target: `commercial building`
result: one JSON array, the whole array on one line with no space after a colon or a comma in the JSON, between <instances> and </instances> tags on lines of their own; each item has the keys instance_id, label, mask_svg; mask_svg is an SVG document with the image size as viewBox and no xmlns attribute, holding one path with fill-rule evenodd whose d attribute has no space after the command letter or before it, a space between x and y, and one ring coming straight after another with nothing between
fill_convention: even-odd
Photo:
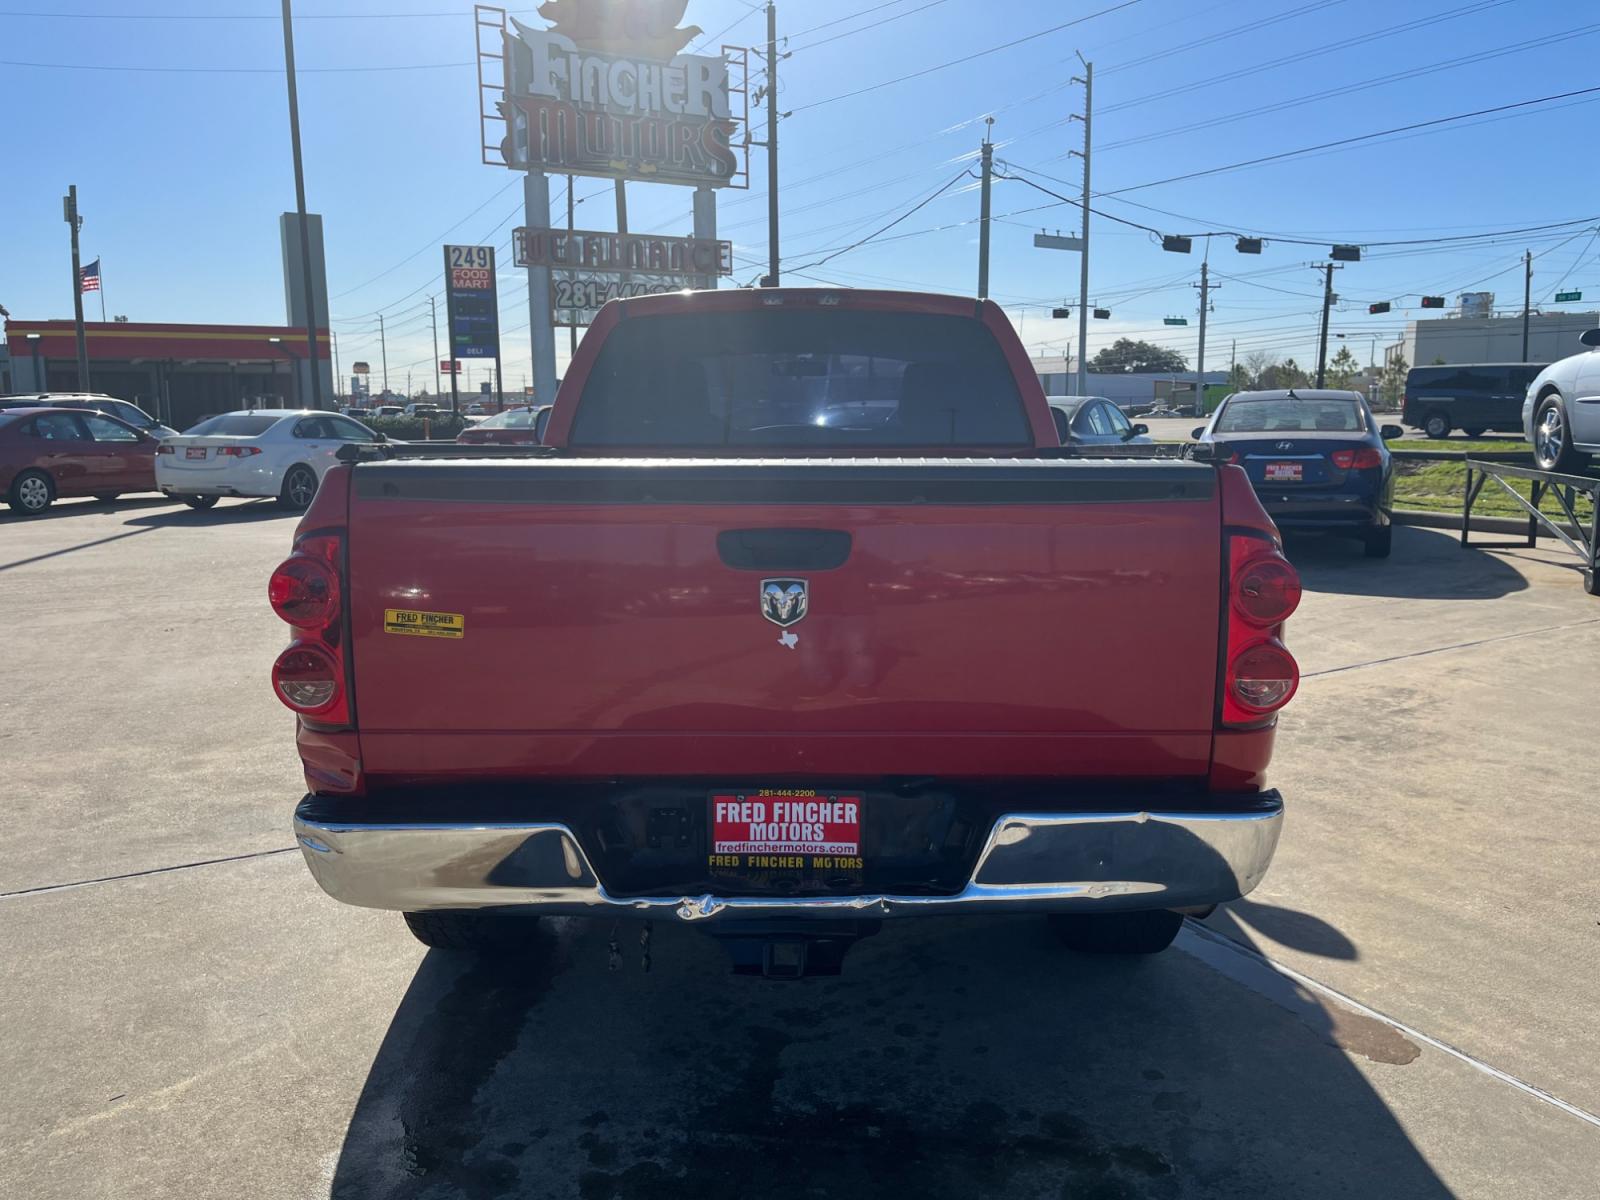
<instances>
[{"instance_id":1,"label":"commercial building","mask_svg":"<svg viewBox=\"0 0 1600 1200\"><path fill-rule=\"evenodd\" d=\"M1579 337L1584 331L1600 324L1600 312L1536 312L1529 316L1528 352L1524 358L1522 337L1523 321L1520 309L1514 314L1490 315L1465 315L1483 311L1483 302L1474 293L1464 295L1457 315L1437 319L1409 321L1398 349L1410 367L1434 364L1529 362L1550 363L1580 351ZM1386 347L1385 362L1391 361L1397 347ZM1476 297L1468 304L1467 296Z\"/></svg>"},{"instance_id":2,"label":"commercial building","mask_svg":"<svg viewBox=\"0 0 1600 1200\"><path fill-rule=\"evenodd\" d=\"M131 401L174 428L182 429L211 414L244 407L272 406L309 407L312 403L311 369L319 372L323 407L335 407L329 335L325 329L318 332L316 362L309 363L306 330L292 327L130 323L85 323L90 379L79 380L74 325L70 320L36 321L12 319L5 323L12 392L89 390Z\"/></svg>"},{"instance_id":3,"label":"commercial building","mask_svg":"<svg viewBox=\"0 0 1600 1200\"><path fill-rule=\"evenodd\" d=\"M1128 373L1099 373L1090 371L1087 376L1089 394L1108 398L1125 409L1147 408L1156 403L1171 403L1175 396L1180 403L1192 405L1196 372ZM1033 366L1047 397L1077 395L1077 375L1071 360L1063 356L1034 357ZM1207 386L1226 383L1227 371L1207 371L1204 376Z\"/></svg>"}]
</instances>

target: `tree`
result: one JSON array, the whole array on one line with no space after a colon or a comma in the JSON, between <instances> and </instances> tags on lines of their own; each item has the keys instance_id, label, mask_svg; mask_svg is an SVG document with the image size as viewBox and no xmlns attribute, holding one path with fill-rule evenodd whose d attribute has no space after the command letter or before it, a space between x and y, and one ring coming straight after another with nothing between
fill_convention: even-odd
<instances>
[{"instance_id":1,"label":"tree","mask_svg":"<svg viewBox=\"0 0 1600 1200\"><path fill-rule=\"evenodd\" d=\"M1310 382L1308 374L1298 366L1292 357L1281 362L1270 366L1263 372L1259 387L1272 389L1304 387Z\"/></svg>"},{"instance_id":2,"label":"tree","mask_svg":"<svg viewBox=\"0 0 1600 1200\"><path fill-rule=\"evenodd\" d=\"M1329 365L1328 375L1331 386L1341 389L1348 389L1359 369L1359 364L1347 345L1341 346Z\"/></svg>"},{"instance_id":3,"label":"tree","mask_svg":"<svg viewBox=\"0 0 1600 1200\"><path fill-rule=\"evenodd\" d=\"M1256 388L1265 386L1264 379L1267 371L1275 365L1276 359L1271 353L1264 351L1255 351L1248 354L1244 361L1249 387Z\"/></svg>"},{"instance_id":4,"label":"tree","mask_svg":"<svg viewBox=\"0 0 1600 1200\"><path fill-rule=\"evenodd\" d=\"M1388 406L1397 407L1403 393L1406 379L1409 369L1409 364L1402 353L1397 350L1387 361L1381 375L1381 395Z\"/></svg>"},{"instance_id":5,"label":"tree","mask_svg":"<svg viewBox=\"0 0 1600 1200\"><path fill-rule=\"evenodd\" d=\"M1249 390L1252 386L1250 374L1245 364L1236 363L1230 370L1226 385L1230 391L1238 391Z\"/></svg>"},{"instance_id":6,"label":"tree","mask_svg":"<svg viewBox=\"0 0 1600 1200\"><path fill-rule=\"evenodd\" d=\"M1182 354L1147 342L1120 338L1110 346L1100 350L1090 362L1090 371L1102 373L1134 373L1138 372L1165 373L1181 372L1187 369L1187 360Z\"/></svg>"}]
</instances>

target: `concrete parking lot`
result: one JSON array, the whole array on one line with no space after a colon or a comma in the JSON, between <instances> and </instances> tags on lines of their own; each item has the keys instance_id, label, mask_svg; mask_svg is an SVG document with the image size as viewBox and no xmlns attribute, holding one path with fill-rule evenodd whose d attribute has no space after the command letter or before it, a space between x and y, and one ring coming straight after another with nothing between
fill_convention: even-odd
<instances>
[{"instance_id":1,"label":"concrete parking lot","mask_svg":"<svg viewBox=\"0 0 1600 1200\"><path fill-rule=\"evenodd\" d=\"M1289 635L1306 677L1282 722L1272 777L1291 807L1276 865L1255 894L1185 931L1172 951L1146 962L1100 962L1063 953L1034 918L891 922L852 953L842 978L771 984L727 976L714 943L658 923L646 973L635 926L620 930L621 969L608 970L610 922L557 921L517 961L482 966L417 946L397 915L344 908L316 890L287 831L301 783L289 716L270 695L265 672L285 636L263 593L295 520L269 504L225 502L209 514L137 498L114 505L66 502L32 522L0 515L0 593L14 625L0 669L0 745L8 820L0 828L0 1027L6 1031L0 1122L0 1197L99 1197L752 1197L1594 1197L1600 1172L1599 885L1594 868L1593 685L1600 670L1600 611L1565 552L1463 550L1443 531L1400 528L1390 562L1366 561L1353 543L1290 543L1308 590Z\"/></svg>"}]
</instances>

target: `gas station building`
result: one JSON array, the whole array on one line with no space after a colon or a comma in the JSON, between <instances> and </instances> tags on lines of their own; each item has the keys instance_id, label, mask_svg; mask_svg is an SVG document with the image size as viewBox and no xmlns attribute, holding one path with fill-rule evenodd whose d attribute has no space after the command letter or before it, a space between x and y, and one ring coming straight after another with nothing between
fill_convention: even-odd
<instances>
[{"instance_id":1,"label":"gas station building","mask_svg":"<svg viewBox=\"0 0 1600 1200\"><path fill-rule=\"evenodd\" d=\"M95 391L132 402L166 424L181 430L209 415L247 407L312 407L311 368L320 375L322 408L336 408L328 330L318 330L316 361L310 364L305 328L281 326L85 322L89 381L79 380L74 323L70 320L35 321L11 318L5 324L12 393Z\"/></svg>"}]
</instances>

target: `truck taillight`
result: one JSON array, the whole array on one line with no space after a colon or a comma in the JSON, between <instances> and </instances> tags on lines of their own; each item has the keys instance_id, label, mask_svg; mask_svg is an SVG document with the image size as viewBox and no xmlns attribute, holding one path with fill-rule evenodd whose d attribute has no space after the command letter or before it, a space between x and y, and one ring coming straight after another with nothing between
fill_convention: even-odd
<instances>
[{"instance_id":1,"label":"truck taillight","mask_svg":"<svg viewBox=\"0 0 1600 1200\"><path fill-rule=\"evenodd\" d=\"M1283 556L1275 539L1261 533L1232 530L1228 542L1230 570L1220 714L1223 726L1250 727L1268 724L1273 714L1291 699L1300 681L1297 663L1282 642L1282 623L1296 610L1303 591L1297 571Z\"/></svg>"},{"instance_id":2,"label":"truck taillight","mask_svg":"<svg viewBox=\"0 0 1600 1200\"><path fill-rule=\"evenodd\" d=\"M1233 657L1229 663L1226 685L1226 700L1253 714L1268 714L1282 707L1293 695L1299 680L1298 666L1283 644L1274 639L1249 646Z\"/></svg>"},{"instance_id":3,"label":"truck taillight","mask_svg":"<svg viewBox=\"0 0 1600 1200\"><path fill-rule=\"evenodd\" d=\"M340 593L338 577L333 567L325 560L297 552L278 567L270 578L268 588L269 600L275 612L288 623L299 628L319 628L336 621L339 615Z\"/></svg>"},{"instance_id":4,"label":"truck taillight","mask_svg":"<svg viewBox=\"0 0 1600 1200\"><path fill-rule=\"evenodd\" d=\"M1232 602L1239 615L1258 628L1280 624L1294 612L1301 598L1302 590L1297 572L1283 557L1267 547L1261 546L1262 552L1250 554L1234 568L1231 589ZM1252 550L1248 539L1235 539L1234 546Z\"/></svg>"},{"instance_id":5,"label":"truck taillight","mask_svg":"<svg viewBox=\"0 0 1600 1200\"><path fill-rule=\"evenodd\" d=\"M1382 454L1378 449L1370 448L1336 450L1329 454L1334 467L1344 470L1377 468L1382 466Z\"/></svg>"},{"instance_id":6,"label":"truck taillight","mask_svg":"<svg viewBox=\"0 0 1600 1200\"><path fill-rule=\"evenodd\" d=\"M296 638L275 662L271 673L275 692L286 706L322 727L348 726L351 716L342 587L343 541L338 533L316 533L299 537L293 554L274 571L268 584L268 597L276 614L296 629Z\"/></svg>"},{"instance_id":7,"label":"truck taillight","mask_svg":"<svg viewBox=\"0 0 1600 1200\"><path fill-rule=\"evenodd\" d=\"M299 713L320 714L327 712L340 699L342 671L332 655L317 646L297 642L280 654L273 667L272 676L275 689L286 706Z\"/></svg>"}]
</instances>

